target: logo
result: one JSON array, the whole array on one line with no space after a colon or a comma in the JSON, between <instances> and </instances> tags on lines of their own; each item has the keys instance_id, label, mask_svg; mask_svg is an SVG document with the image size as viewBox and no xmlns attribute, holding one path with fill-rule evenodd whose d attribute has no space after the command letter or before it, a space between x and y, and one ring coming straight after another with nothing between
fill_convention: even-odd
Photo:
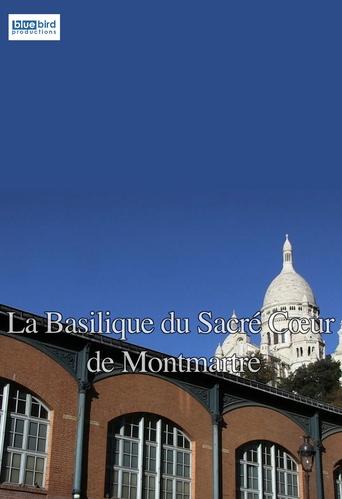
<instances>
[{"instance_id":1,"label":"logo","mask_svg":"<svg viewBox=\"0 0 342 499\"><path fill-rule=\"evenodd\" d=\"M8 14L8 40L13 41L60 41L60 14Z\"/></svg>"}]
</instances>

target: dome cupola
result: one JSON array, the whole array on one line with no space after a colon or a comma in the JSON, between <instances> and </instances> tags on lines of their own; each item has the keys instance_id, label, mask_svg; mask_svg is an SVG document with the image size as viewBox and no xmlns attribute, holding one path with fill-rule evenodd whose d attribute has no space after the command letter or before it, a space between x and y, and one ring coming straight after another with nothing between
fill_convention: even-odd
<instances>
[{"instance_id":1,"label":"dome cupola","mask_svg":"<svg viewBox=\"0 0 342 499\"><path fill-rule=\"evenodd\" d=\"M315 298L312 289L305 279L295 271L293 264L293 252L291 243L286 234L286 239L283 246L283 266L279 275L275 277L268 287L264 298L263 309L274 306L301 303L304 301L315 308L317 307Z\"/></svg>"}]
</instances>

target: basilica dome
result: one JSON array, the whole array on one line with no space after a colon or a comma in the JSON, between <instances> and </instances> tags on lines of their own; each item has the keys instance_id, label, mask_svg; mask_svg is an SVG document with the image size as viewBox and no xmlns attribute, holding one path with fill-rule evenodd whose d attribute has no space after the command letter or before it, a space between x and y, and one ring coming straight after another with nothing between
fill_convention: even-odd
<instances>
[{"instance_id":1,"label":"basilica dome","mask_svg":"<svg viewBox=\"0 0 342 499\"><path fill-rule=\"evenodd\" d=\"M316 307L317 306L313 292L307 281L294 270L293 265L292 246L286 235L286 240L283 247L283 267L281 273L272 281L267 290L264 299L263 308L279 305L308 302L310 304Z\"/></svg>"}]
</instances>

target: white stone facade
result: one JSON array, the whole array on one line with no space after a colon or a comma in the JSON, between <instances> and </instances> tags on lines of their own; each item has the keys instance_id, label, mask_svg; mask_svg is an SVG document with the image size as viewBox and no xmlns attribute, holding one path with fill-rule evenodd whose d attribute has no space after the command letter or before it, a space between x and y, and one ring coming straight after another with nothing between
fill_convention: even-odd
<instances>
[{"instance_id":1,"label":"white stone facade","mask_svg":"<svg viewBox=\"0 0 342 499\"><path fill-rule=\"evenodd\" d=\"M339 342L337 347L335 351L332 355L333 360L338 361L339 361L341 366L342 366L342 322L341 320L340 327L340 328L338 332L339 338ZM341 378L341 384L342 382L342 376Z\"/></svg>"},{"instance_id":2,"label":"white stone facade","mask_svg":"<svg viewBox=\"0 0 342 499\"><path fill-rule=\"evenodd\" d=\"M269 321L270 316L276 312L285 312L289 317L277 319L276 326L277 331L287 330L289 321L293 317L310 319L312 324L317 324L319 317L319 308L316 302L312 289L305 279L296 272L293 265L293 255L292 246L287 235L283 248L283 263L281 272L273 280L266 291L262 307L260 311L262 324L260 346L252 344L248 335L244 333L237 333L228 335L223 344L218 346L215 356L221 357L230 357L234 354L239 357L258 352L267 358L273 358L276 362L279 377L285 377L296 370L299 366L306 365L319 359L325 358L325 344L320 334L311 330L307 333L295 333L286 332L277 334L270 328ZM335 355L337 360L342 360L342 327L340 333L340 345Z\"/></svg>"}]
</instances>

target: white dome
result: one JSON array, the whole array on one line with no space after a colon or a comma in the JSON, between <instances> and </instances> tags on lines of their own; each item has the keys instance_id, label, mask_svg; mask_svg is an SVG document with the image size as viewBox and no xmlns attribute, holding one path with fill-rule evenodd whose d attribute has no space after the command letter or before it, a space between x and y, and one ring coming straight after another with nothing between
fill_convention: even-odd
<instances>
[{"instance_id":1,"label":"white dome","mask_svg":"<svg viewBox=\"0 0 342 499\"><path fill-rule=\"evenodd\" d=\"M282 272L272 281L267 290L264 299L263 308L273 305L295 303L307 301L316 307L316 302L311 288L303 277L293 270L294 271Z\"/></svg>"},{"instance_id":2,"label":"white dome","mask_svg":"<svg viewBox=\"0 0 342 499\"><path fill-rule=\"evenodd\" d=\"M312 305L317 306L313 292L310 286L302 276L301 276L294 270L293 265L292 246L286 235L286 240L283 247L283 268L280 274L272 281L267 290L264 299L263 308L275 305L308 302Z\"/></svg>"}]
</instances>

